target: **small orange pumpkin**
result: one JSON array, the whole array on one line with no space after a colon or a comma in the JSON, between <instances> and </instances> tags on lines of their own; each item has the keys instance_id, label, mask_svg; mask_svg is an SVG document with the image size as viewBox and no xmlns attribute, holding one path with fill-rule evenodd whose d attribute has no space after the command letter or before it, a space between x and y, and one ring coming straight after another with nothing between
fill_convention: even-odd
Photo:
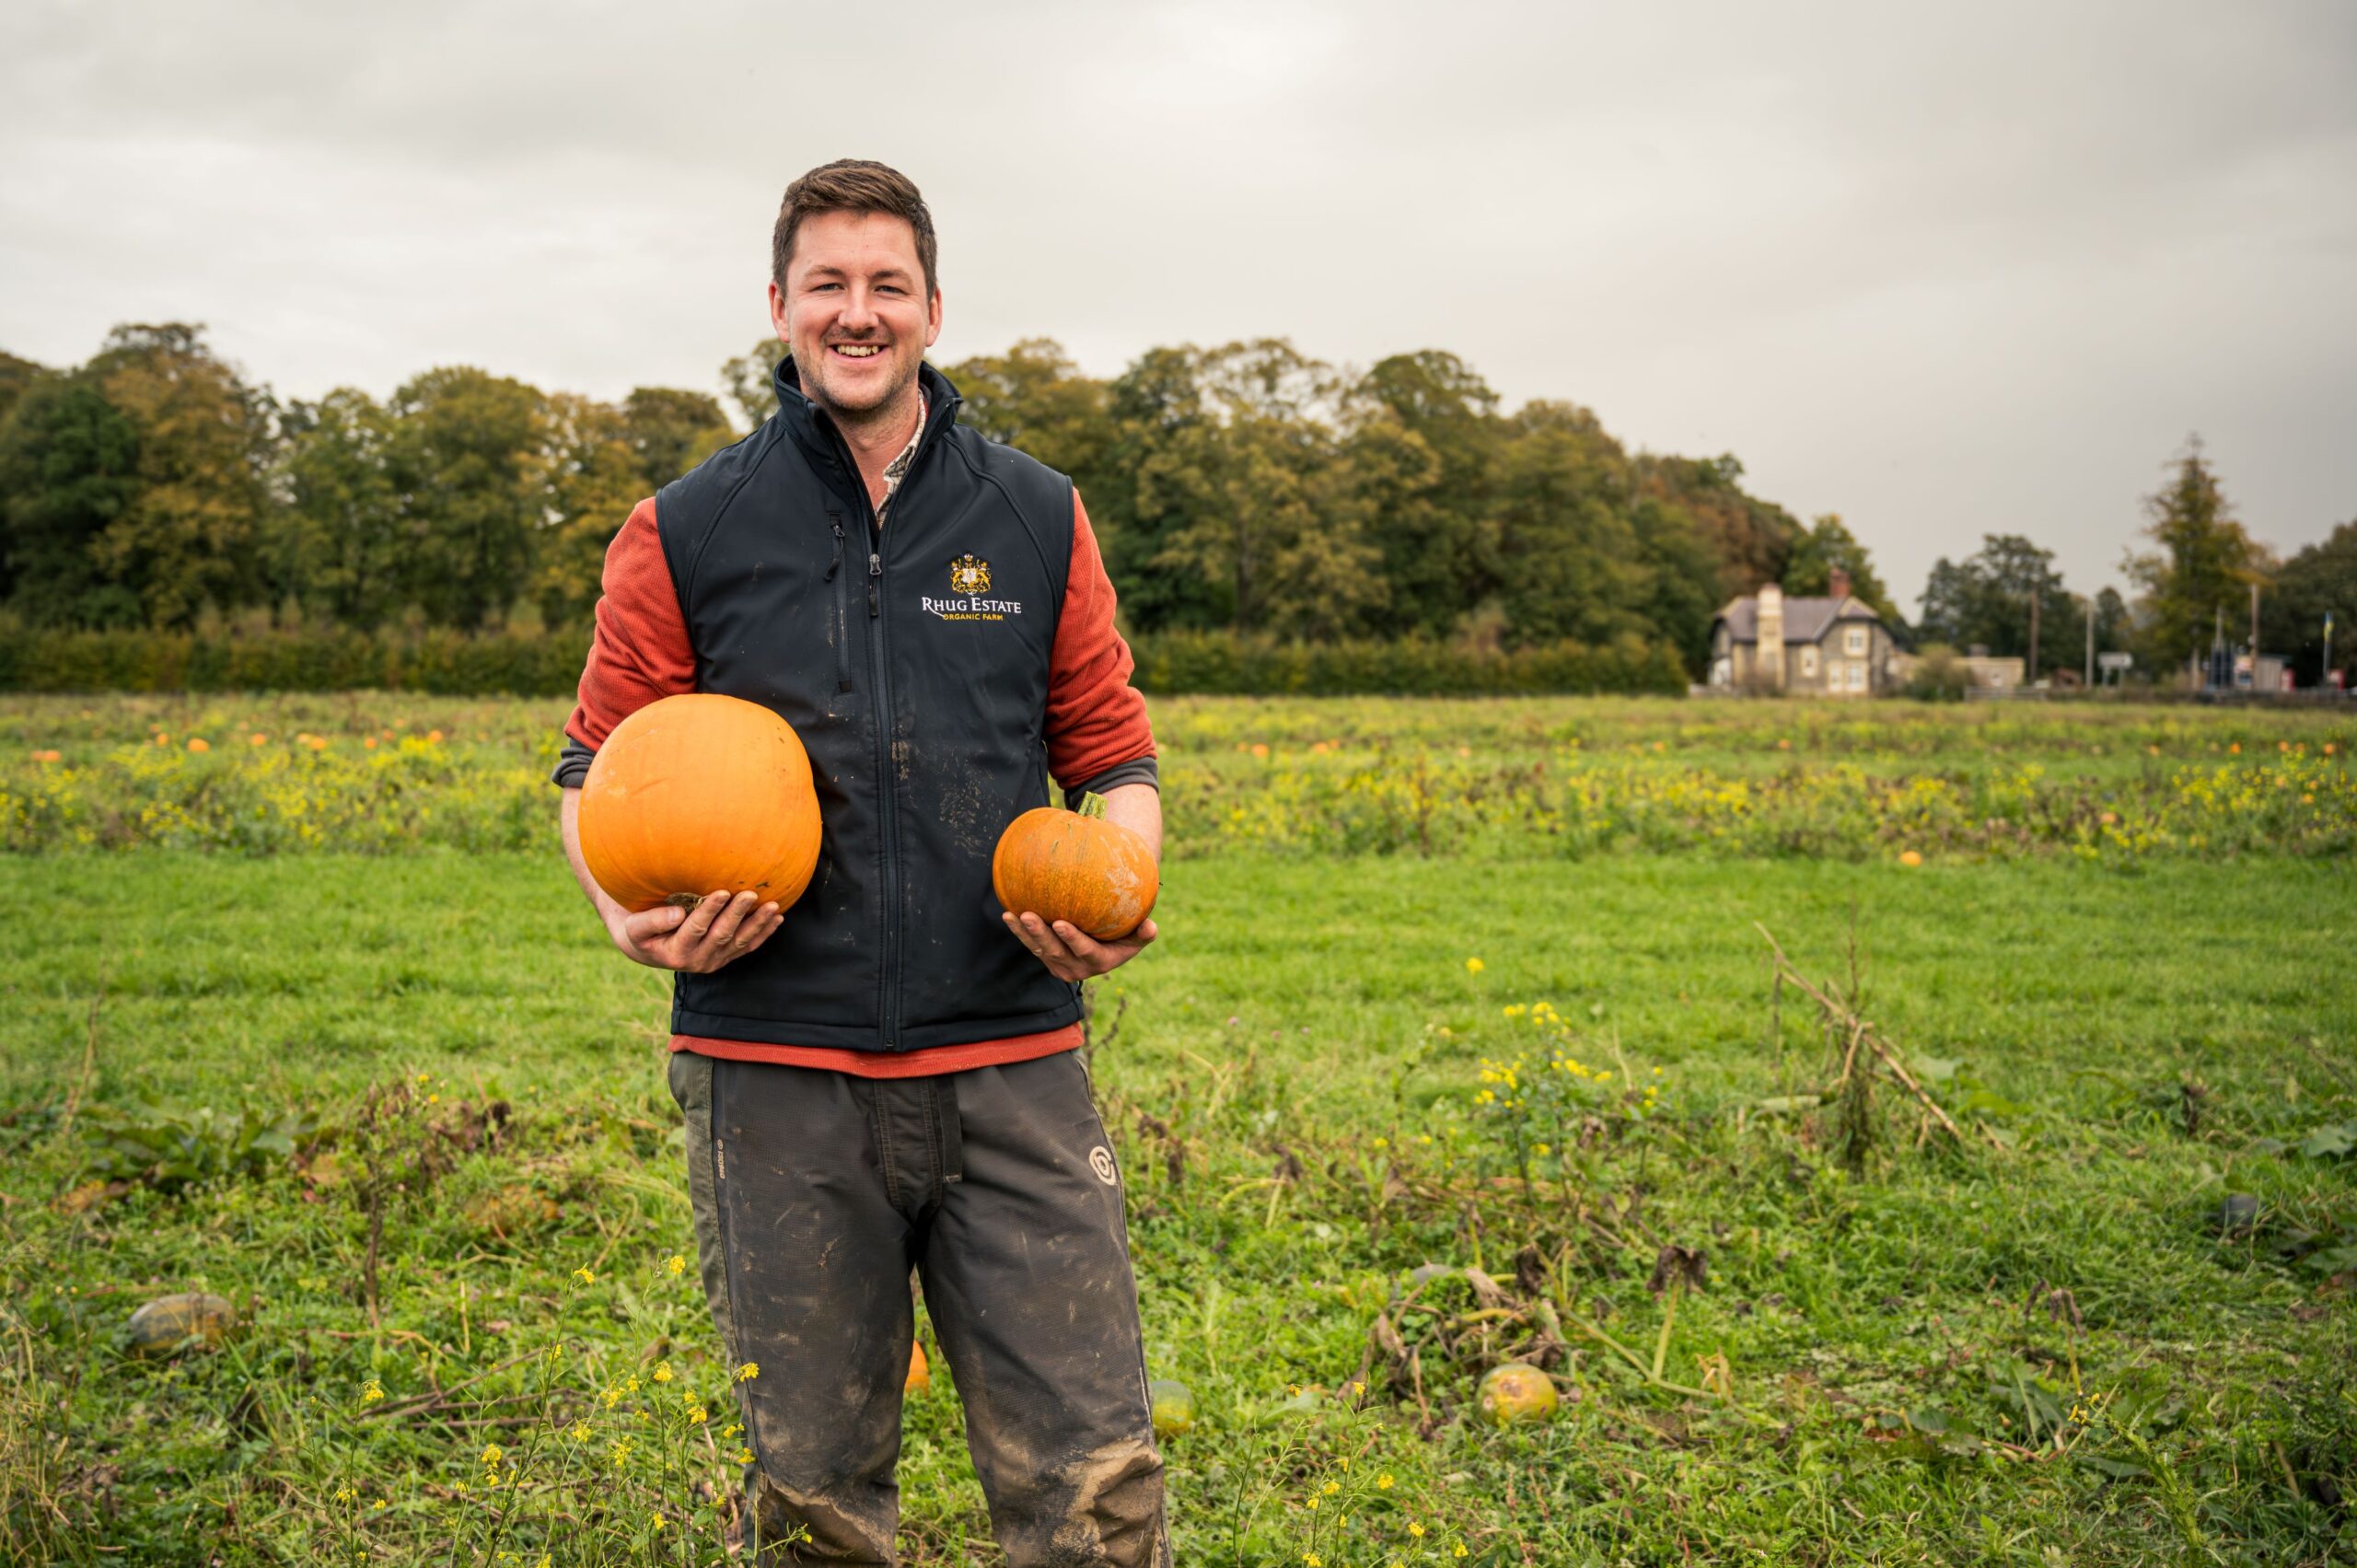
<instances>
[{"instance_id":1,"label":"small orange pumpkin","mask_svg":"<svg viewBox=\"0 0 2357 1568\"><path fill-rule=\"evenodd\" d=\"M915 1397L926 1393L930 1388L929 1365L921 1342L912 1342L911 1362L904 1382L904 1397Z\"/></svg>"},{"instance_id":2,"label":"small orange pumpkin","mask_svg":"<svg viewBox=\"0 0 2357 1568\"><path fill-rule=\"evenodd\" d=\"M993 891L1010 912L1035 912L1048 922L1065 921L1101 941L1129 936L1151 912L1158 893L1158 868L1147 842L1133 830L1106 819L1103 798L1087 794L1077 812L1047 806L1024 812L1004 830L994 850L992 870Z\"/></svg>"},{"instance_id":3,"label":"small orange pumpkin","mask_svg":"<svg viewBox=\"0 0 2357 1568\"><path fill-rule=\"evenodd\" d=\"M807 753L788 723L766 707L729 696L702 693L666 697L630 714L606 738L583 784L578 807L579 839L585 861L598 885L621 906L637 912L669 902L687 906L715 889L753 892L784 909L801 896L815 868L820 842L820 819Z\"/></svg>"}]
</instances>

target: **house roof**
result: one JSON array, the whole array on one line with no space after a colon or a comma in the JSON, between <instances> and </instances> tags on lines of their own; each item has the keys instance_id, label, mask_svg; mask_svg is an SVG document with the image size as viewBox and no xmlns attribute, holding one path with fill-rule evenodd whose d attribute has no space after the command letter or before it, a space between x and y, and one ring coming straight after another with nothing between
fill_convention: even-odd
<instances>
[{"instance_id":1,"label":"house roof","mask_svg":"<svg viewBox=\"0 0 2357 1568\"><path fill-rule=\"evenodd\" d=\"M1783 600L1783 641L1787 643L1818 643L1836 623L1847 620L1865 620L1879 622L1879 616L1868 604L1852 595L1839 598L1825 597L1786 597ZM1727 623L1733 643L1756 643L1758 639L1758 602L1756 594L1736 598L1719 611L1717 619Z\"/></svg>"}]
</instances>

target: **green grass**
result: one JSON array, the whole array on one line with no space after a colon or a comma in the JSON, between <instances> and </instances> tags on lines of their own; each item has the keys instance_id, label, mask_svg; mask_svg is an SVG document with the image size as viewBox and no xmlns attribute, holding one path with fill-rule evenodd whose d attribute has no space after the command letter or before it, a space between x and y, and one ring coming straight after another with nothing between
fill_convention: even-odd
<instances>
[{"instance_id":1,"label":"green grass","mask_svg":"<svg viewBox=\"0 0 2357 1568\"><path fill-rule=\"evenodd\" d=\"M2350 1273L2357 1269L2357 1182L2318 1132L2357 1121L2357 977L2334 936L2357 927L2357 883L2333 861L2163 859L2129 870L2062 858L1900 866L1636 854L1596 861L1234 856L1174 863L1159 912L1169 935L1099 997L1097 1082L1124 1164L1153 1371L1195 1388L1202 1419L1167 1449L1181 1562L1474 1562L1486 1563L2348 1562L2353 1526L2328 1498L2357 1483ZM692 1283L664 1265L691 1246L673 1110L660 1086L664 983L610 951L548 855L241 858L141 852L0 859L0 1372L2 1490L16 1560L283 1562L470 1561L488 1540L480 1454L487 1434L519 1450L530 1429L457 1425L542 1407L470 1402L531 1391L519 1366L418 1416L363 1417L371 1376L392 1406L554 1343L567 1420L658 1406L655 1365L716 1395L726 1373ZM66 1213L82 1154L52 1123L80 1080L98 997L88 1103L308 1109L350 1134L365 1091L400 1078L441 1098L403 1122L443 1156L429 1187L389 1201L379 1329L356 1283L366 1238L352 1172L308 1161ZM1937 1090L1968 1123L1966 1146L1916 1145L1919 1115L1886 1092L1863 1170L1844 1169L1818 1121L1759 1107L1822 1081L1824 1049L1790 992L1775 1040L1759 921L1816 976L1847 975L1853 932L1869 1013L1913 1056L1956 1064ZM1447 1322L1386 1307L1424 1262L1480 1266L1562 1322L1565 1413L1546 1427L1496 1434L1474 1419L1473 1382L1527 1328L1484 1331L1462 1279L1426 1286ZM619 1483L598 1449L535 1496L576 1511L556 1561L636 1561L679 1541L623 1502L681 1498L727 1469L667 1413ZM1476 1103L1483 1061L1547 1060L1539 1032L1504 1009L1546 1001L1567 1023L1561 1049L1666 1088L1653 1117L1584 1087L1590 1144L1554 1132L1526 1185L1508 1125ZM918 1562L993 1559L946 1376L909 1409L903 1548ZM202 1287L238 1299L252 1325L222 1353L137 1362L115 1348L130 1307L161 1290ZM1584 1322L1650 1359L1666 1309L1647 1282L1665 1243L1703 1252L1707 1283L1678 1304L1664 1378L1694 1388L1724 1354L1732 1394L1665 1390L1574 1326ZM1360 1376L1378 1312L1419 1344L1423 1404L1375 1356L1364 1411L1330 1397ZM558 1218L502 1236L483 1204L519 1183L557 1204ZM463 1147L470 1113L498 1098L514 1111L496 1143ZM2229 1191L2258 1201L2251 1233L2223 1238L2213 1216Z\"/></svg>"}]
</instances>

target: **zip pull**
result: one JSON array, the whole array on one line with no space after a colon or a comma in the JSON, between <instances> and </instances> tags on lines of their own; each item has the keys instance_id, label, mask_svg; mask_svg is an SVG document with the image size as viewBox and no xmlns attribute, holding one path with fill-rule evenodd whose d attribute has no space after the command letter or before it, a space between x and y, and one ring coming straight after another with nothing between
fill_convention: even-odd
<instances>
[{"instance_id":1,"label":"zip pull","mask_svg":"<svg viewBox=\"0 0 2357 1568\"><path fill-rule=\"evenodd\" d=\"M881 616L877 583L881 574L880 552L871 552L869 564L868 601L872 620Z\"/></svg>"},{"instance_id":2,"label":"zip pull","mask_svg":"<svg viewBox=\"0 0 2357 1568\"><path fill-rule=\"evenodd\" d=\"M870 556L869 568L869 574L871 577L880 576L881 571L880 553L872 552Z\"/></svg>"},{"instance_id":3,"label":"zip pull","mask_svg":"<svg viewBox=\"0 0 2357 1568\"><path fill-rule=\"evenodd\" d=\"M835 578L842 563L843 545L845 536L840 515L830 513L834 543L832 560L822 579L830 582Z\"/></svg>"}]
</instances>

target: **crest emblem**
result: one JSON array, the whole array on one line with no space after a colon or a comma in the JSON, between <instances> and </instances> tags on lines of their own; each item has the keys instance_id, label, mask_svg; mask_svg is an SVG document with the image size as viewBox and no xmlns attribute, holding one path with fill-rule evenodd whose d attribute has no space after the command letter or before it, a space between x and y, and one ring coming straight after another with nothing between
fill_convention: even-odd
<instances>
[{"instance_id":1,"label":"crest emblem","mask_svg":"<svg viewBox=\"0 0 2357 1568\"><path fill-rule=\"evenodd\" d=\"M991 586L992 579L988 563L969 552L950 563L950 585L953 592L963 595L977 595L987 592Z\"/></svg>"}]
</instances>

